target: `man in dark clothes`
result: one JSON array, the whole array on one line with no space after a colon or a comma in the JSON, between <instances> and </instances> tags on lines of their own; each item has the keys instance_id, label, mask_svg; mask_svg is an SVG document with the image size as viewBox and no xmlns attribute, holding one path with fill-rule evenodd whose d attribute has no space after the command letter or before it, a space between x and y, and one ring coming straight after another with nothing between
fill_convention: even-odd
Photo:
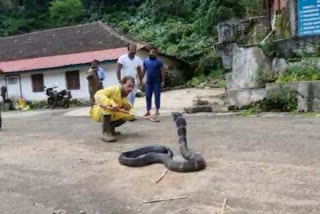
<instances>
[{"instance_id":1,"label":"man in dark clothes","mask_svg":"<svg viewBox=\"0 0 320 214\"><path fill-rule=\"evenodd\" d=\"M155 115L159 115L160 103L161 87L164 87L165 83L165 77L164 73L163 64L161 60L157 58L157 49L154 47L152 47L149 52L149 58L145 59L143 65L143 70L142 75L142 79L146 73L146 83L145 87L146 99L147 106L146 107L147 112L146 112L145 116L150 116L150 112L152 105L152 95L154 92L156 110Z\"/></svg>"},{"instance_id":2,"label":"man in dark clothes","mask_svg":"<svg viewBox=\"0 0 320 214\"><path fill-rule=\"evenodd\" d=\"M2 124L1 111L2 105L6 99L7 88L4 86L2 86L1 89L0 105L0 129L2 128Z\"/></svg>"},{"instance_id":3,"label":"man in dark clothes","mask_svg":"<svg viewBox=\"0 0 320 214\"><path fill-rule=\"evenodd\" d=\"M6 99L7 88L5 86L1 86L1 94L3 101L3 103Z\"/></svg>"}]
</instances>

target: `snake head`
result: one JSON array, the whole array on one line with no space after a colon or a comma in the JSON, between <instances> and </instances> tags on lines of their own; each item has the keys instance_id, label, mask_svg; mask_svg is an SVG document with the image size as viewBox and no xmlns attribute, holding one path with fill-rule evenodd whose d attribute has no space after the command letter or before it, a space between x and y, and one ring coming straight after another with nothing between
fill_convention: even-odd
<instances>
[{"instance_id":1,"label":"snake head","mask_svg":"<svg viewBox=\"0 0 320 214\"><path fill-rule=\"evenodd\" d=\"M171 113L173 117L174 122L175 120L176 122L178 118L183 117L182 113L178 112L173 112Z\"/></svg>"}]
</instances>

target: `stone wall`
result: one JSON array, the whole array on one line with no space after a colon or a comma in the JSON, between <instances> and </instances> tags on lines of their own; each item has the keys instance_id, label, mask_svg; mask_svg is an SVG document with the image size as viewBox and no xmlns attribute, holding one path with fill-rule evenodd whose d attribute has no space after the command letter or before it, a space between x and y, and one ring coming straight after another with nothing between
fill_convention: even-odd
<instances>
[{"instance_id":1,"label":"stone wall","mask_svg":"<svg viewBox=\"0 0 320 214\"><path fill-rule=\"evenodd\" d=\"M304 82L300 82L299 84L298 93L299 91L298 98L298 111L311 112L315 111L318 112L320 111L320 81L308 81Z\"/></svg>"},{"instance_id":2,"label":"stone wall","mask_svg":"<svg viewBox=\"0 0 320 214\"><path fill-rule=\"evenodd\" d=\"M266 90L263 88L259 88L261 89L244 89L232 90L232 89L227 91L227 103L229 108L240 108L244 106L248 105L254 102L256 102L262 100L266 97Z\"/></svg>"},{"instance_id":3,"label":"stone wall","mask_svg":"<svg viewBox=\"0 0 320 214\"><path fill-rule=\"evenodd\" d=\"M232 80L232 84L230 84L230 89L245 89L260 88L262 87L259 81L258 77L260 72L269 71L271 72L271 60L265 56L263 52L260 48L256 46L250 47L237 47L234 49L233 58Z\"/></svg>"},{"instance_id":4,"label":"stone wall","mask_svg":"<svg viewBox=\"0 0 320 214\"><path fill-rule=\"evenodd\" d=\"M234 50L237 46L237 44L233 42L225 42L221 43L218 43L214 45L215 52L222 58L223 67L226 69L232 69L233 58L233 54Z\"/></svg>"},{"instance_id":5,"label":"stone wall","mask_svg":"<svg viewBox=\"0 0 320 214\"><path fill-rule=\"evenodd\" d=\"M268 16L261 16L257 17L252 17L248 19L234 19L224 22L217 24L218 40L219 43L228 42L232 42L237 41L238 44L256 44L262 40L266 36L269 31L269 21Z\"/></svg>"},{"instance_id":6,"label":"stone wall","mask_svg":"<svg viewBox=\"0 0 320 214\"><path fill-rule=\"evenodd\" d=\"M282 90L285 86L285 88L289 88L297 93L298 104L297 111L308 112L320 112L320 81L301 81L303 82L287 83L277 83L267 84L266 89L266 95L267 95L274 92L278 90Z\"/></svg>"},{"instance_id":7,"label":"stone wall","mask_svg":"<svg viewBox=\"0 0 320 214\"><path fill-rule=\"evenodd\" d=\"M318 35L319 36L314 36L296 37L288 39L274 41L274 45L273 50L279 57L287 59L290 58L300 57L307 56L319 56L320 54L320 36Z\"/></svg>"},{"instance_id":8,"label":"stone wall","mask_svg":"<svg viewBox=\"0 0 320 214\"><path fill-rule=\"evenodd\" d=\"M297 61L288 62L283 58L279 58L275 57L272 61L272 68L273 72L280 74L286 73L285 72L286 70L292 68L304 68L308 69L308 67L312 67L320 69L320 57L307 57Z\"/></svg>"},{"instance_id":9,"label":"stone wall","mask_svg":"<svg viewBox=\"0 0 320 214\"><path fill-rule=\"evenodd\" d=\"M261 84L259 77L259 72L272 72L272 62L269 58L265 56L262 50L257 46L251 46L247 47L234 47L233 58L232 73L227 75L227 97L228 105L236 108L240 108L251 103L264 99L266 94L265 90Z\"/></svg>"}]
</instances>

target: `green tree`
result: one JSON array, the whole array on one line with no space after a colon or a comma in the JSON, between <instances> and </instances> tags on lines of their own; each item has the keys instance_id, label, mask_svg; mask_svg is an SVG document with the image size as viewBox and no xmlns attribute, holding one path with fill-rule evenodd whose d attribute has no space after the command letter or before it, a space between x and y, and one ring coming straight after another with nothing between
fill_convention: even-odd
<instances>
[{"instance_id":1,"label":"green tree","mask_svg":"<svg viewBox=\"0 0 320 214\"><path fill-rule=\"evenodd\" d=\"M49 8L50 15L51 19L55 21L58 25L64 25L76 23L78 21L80 21L83 15L83 6L81 0L54 0L51 4Z\"/></svg>"}]
</instances>

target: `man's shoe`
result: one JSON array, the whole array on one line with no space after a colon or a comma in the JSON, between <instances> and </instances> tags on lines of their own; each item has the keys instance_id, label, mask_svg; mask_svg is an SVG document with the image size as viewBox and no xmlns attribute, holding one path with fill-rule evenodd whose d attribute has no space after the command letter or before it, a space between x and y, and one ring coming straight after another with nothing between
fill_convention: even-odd
<instances>
[{"instance_id":1,"label":"man's shoe","mask_svg":"<svg viewBox=\"0 0 320 214\"><path fill-rule=\"evenodd\" d=\"M112 130L114 129L112 125L111 124L111 120L110 122L111 116L109 115L103 115L102 122L102 140L106 142L115 142L116 140L116 139L112 134Z\"/></svg>"},{"instance_id":2,"label":"man's shoe","mask_svg":"<svg viewBox=\"0 0 320 214\"><path fill-rule=\"evenodd\" d=\"M115 130L114 126L111 130L111 135L113 136L117 136L121 135L121 132L119 131L115 131Z\"/></svg>"},{"instance_id":3,"label":"man's shoe","mask_svg":"<svg viewBox=\"0 0 320 214\"><path fill-rule=\"evenodd\" d=\"M104 133L102 136L102 140L105 142L115 142L117 140L115 136L114 138L114 136L110 134Z\"/></svg>"}]
</instances>

